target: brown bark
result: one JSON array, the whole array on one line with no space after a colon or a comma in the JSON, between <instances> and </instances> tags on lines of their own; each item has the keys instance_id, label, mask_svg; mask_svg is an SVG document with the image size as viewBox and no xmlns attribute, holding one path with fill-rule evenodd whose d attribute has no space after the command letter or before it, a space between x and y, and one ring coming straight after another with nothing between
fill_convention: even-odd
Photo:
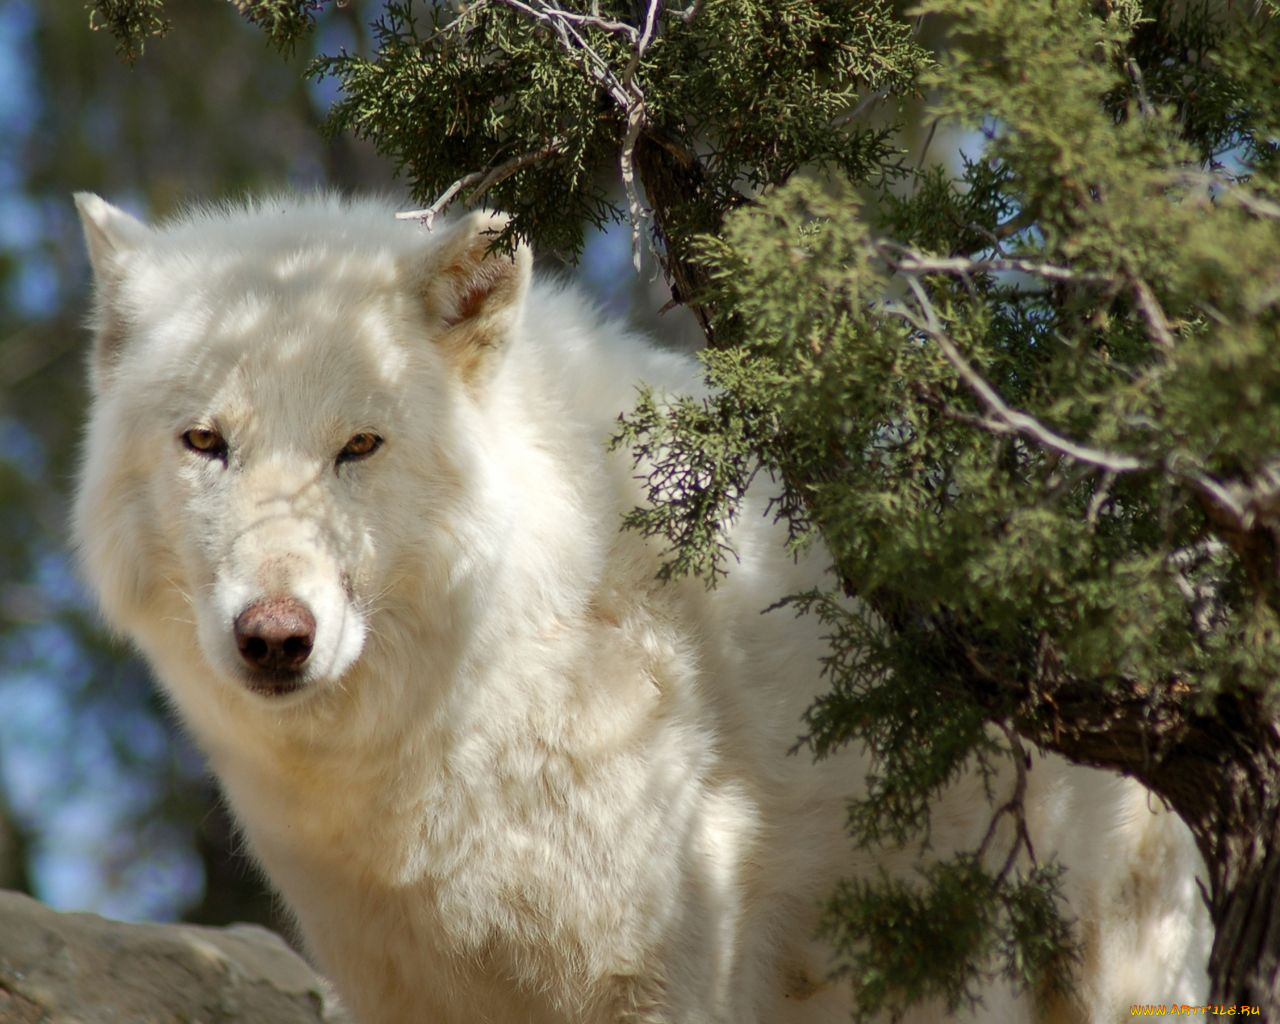
<instances>
[{"instance_id":1,"label":"brown bark","mask_svg":"<svg viewBox=\"0 0 1280 1024\"><path fill-rule=\"evenodd\" d=\"M1217 870L1211 867L1213 890L1211 914L1215 929L1215 939L1210 959L1211 1002L1217 1005L1261 1006L1263 1020L1280 1020L1280 833L1274 811L1271 818L1250 836L1236 835L1220 850Z\"/></svg>"},{"instance_id":2,"label":"brown bark","mask_svg":"<svg viewBox=\"0 0 1280 1024\"><path fill-rule=\"evenodd\" d=\"M707 339L708 347L717 347L717 335L713 325L713 311L706 294L711 275L705 261L696 258L691 243L696 236L718 233L725 212L742 200L711 195L704 168L692 154L657 128L650 128L640 135L635 148L635 163L654 217L654 233L659 247L666 280L670 283L673 303L687 305L697 319Z\"/></svg>"},{"instance_id":3,"label":"brown bark","mask_svg":"<svg viewBox=\"0 0 1280 1024\"><path fill-rule=\"evenodd\" d=\"M20 824L7 803L4 792L0 791L0 889L16 890L28 894L31 890L28 863L30 837Z\"/></svg>"}]
</instances>

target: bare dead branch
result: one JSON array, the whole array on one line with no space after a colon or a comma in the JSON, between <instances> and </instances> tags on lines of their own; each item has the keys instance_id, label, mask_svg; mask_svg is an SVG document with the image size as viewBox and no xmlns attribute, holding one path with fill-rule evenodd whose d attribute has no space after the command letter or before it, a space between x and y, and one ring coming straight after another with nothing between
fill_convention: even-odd
<instances>
[{"instance_id":1,"label":"bare dead branch","mask_svg":"<svg viewBox=\"0 0 1280 1024\"><path fill-rule=\"evenodd\" d=\"M1112 279L1106 274L1076 271L1070 268L1026 259L1001 257L985 259L962 257L930 257L883 240L875 243L875 251L892 269L905 275L940 273L964 277L984 273L1017 272L1051 281L1101 283Z\"/></svg>"},{"instance_id":2,"label":"bare dead branch","mask_svg":"<svg viewBox=\"0 0 1280 1024\"><path fill-rule=\"evenodd\" d=\"M872 107L886 99L889 94L889 88L882 88L863 97L856 105L845 112L833 118L828 124L829 129L838 129L857 120Z\"/></svg>"},{"instance_id":3,"label":"bare dead branch","mask_svg":"<svg viewBox=\"0 0 1280 1024\"><path fill-rule=\"evenodd\" d=\"M1189 546L1172 551L1164 559L1174 583L1187 604L1192 630L1201 641L1206 641L1211 637L1215 622L1220 613L1221 600L1220 596L1221 580L1213 576L1195 579L1191 574L1227 552L1227 547L1218 538L1210 537Z\"/></svg>"},{"instance_id":4,"label":"bare dead branch","mask_svg":"<svg viewBox=\"0 0 1280 1024\"><path fill-rule=\"evenodd\" d=\"M680 19L687 23L692 21L698 14L702 6L703 0L692 0L688 7L682 10L671 12L672 16Z\"/></svg>"},{"instance_id":5,"label":"bare dead branch","mask_svg":"<svg viewBox=\"0 0 1280 1024\"><path fill-rule=\"evenodd\" d=\"M635 75L655 32L662 0L648 0L643 30L635 44L632 55L623 74L622 85L631 98L625 110L627 125L619 157L620 171L627 199L630 224L633 266L638 274L641 266L641 226L650 215L645 205L636 182L635 163L635 148L647 120L644 94L635 81Z\"/></svg>"},{"instance_id":6,"label":"bare dead branch","mask_svg":"<svg viewBox=\"0 0 1280 1024\"><path fill-rule=\"evenodd\" d=\"M1213 172L1186 169L1176 172L1171 179L1184 184L1192 184L1217 190L1211 194L1216 198L1238 205L1254 215L1268 219L1280 219L1280 204L1263 198L1253 193L1234 176L1221 171Z\"/></svg>"},{"instance_id":7,"label":"bare dead branch","mask_svg":"<svg viewBox=\"0 0 1280 1024\"><path fill-rule=\"evenodd\" d=\"M548 17L561 18L567 21L624 37L634 44L637 37L637 28L624 22L603 18L598 14L598 10L588 15L553 7L545 3L540 3L541 10Z\"/></svg>"},{"instance_id":8,"label":"bare dead branch","mask_svg":"<svg viewBox=\"0 0 1280 1024\"><path fill-rule=\"evenodd\" d=\"M1147 323L1149 336L1156 345L1167 353L1174 349L1175 343L1172 331L1163 310L1147 282L1139 277L1133 280L1133 288L1138 307Z\"/></svg>"},{"instance_id":9,"label":"bare dead branch","mask_svg":"<svg viewBox=\"0 0 1280 1024\"><path fill-rule=\"evenodd\" d=\"M1113 472L1105 471L1096 485L1090 499L1086 513L1085 522L1091 528L1096 525L1101 510L1110 496L1112 487L1117 477Z\"/></svg>"},{"instance_id":10,"label":"bare dead branch","mask_svg":"<svg viewBox=\"0 0 1280 1024\"><path fill-rule=\"evenodd\" d=\"M976 859L981 862L988 852L997 834L998 825L1004 817L1009 816L1014 822L1014 837L1001 868L997 873L997 879L1004 879L1013 868L1020 851L1026 851L1033 866L1037 861L1030 838L1025 812L1028 756L1020 738L1006 722L998 722L998 726L1008 741L1010 758L1015 767L1015 781L1009 799L994 810L986 832L975 853Z\"/></svg>"},{"instance_id":11,"label":"bare dead branch","mask_svg":"<svg viewBox=\"0 0 1280 1024\"><path fill-rule=\"evenodd\" d=\"M561 136L557 136L541 149L512 158L491 168L470 173L456 180L429 206L418 210L397 212L396 219L405 220L417 219L422 221L429 230L433 227L434 219L452 202L459 192L474 186L474 191L464 199L465 206L472 207L494 186L524 168L547 158L560 150L567 141Z\"/></svg>"}]
</instances>

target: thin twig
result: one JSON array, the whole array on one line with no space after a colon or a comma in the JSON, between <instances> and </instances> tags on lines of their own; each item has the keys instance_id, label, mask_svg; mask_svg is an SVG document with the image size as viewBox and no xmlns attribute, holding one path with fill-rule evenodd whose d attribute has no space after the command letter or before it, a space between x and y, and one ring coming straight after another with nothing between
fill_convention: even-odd
<instances>
[{"instance_id":1,"label":"thin twig","mask_svg":"<svg viewBox=\"0 0 1280 1024\"><path fill-rule=\"evenodd\" d=\"M642 227L650 215L638 187L635 160L635 149L648 120L644 93L636 82L636 75L645 54L656 34L662 5L660 0L647 0L643 24L640 29L601 18L595 13L588 15L566 11L541 0L487 0L517 11L549 27L554 33L565 51L581 61L583 69L609 94L621 111L626 125L619 156L619 167L627 202L632 235L633 265L640 271ZM632 53L620 77L613 72L608 63L590 44L578 28L594 28L616 35L623 35L632 42ZM688 20L697 10L692 7L681 13Z\"/></svg>"},{"instance_id":2,"label":"thin twig","mask_svg":"<svg viewBox=\"0 0 1280 1024\"><path fill-rule=\"evenodd\" d=\"M692 0L688 7L682 10L670 12L672 16L684 21L686 24L692 21L698 14L702 6L703 0Z\"/></svg>"},{"instance_id":3,"label":"thin twig","mask_svg":"<svg viewBox=\"0 0 1280 1024\"><path fill-rule=\"evenodd\" d=\"M1251 194L1245 189L1237 187L1224 190L1223 194L1228 196L1239 205L1256 215L1272 219L1280 219L1280 205Z\"/></svg>"},{"instance_id":4,"label":"thin twig","mask_svg":"<svg viewBox=\"0 0 1280 1024\"><path fill-rule=\"evenodd\" d=\"M1086 513L1085 522L1091 529L1096 524L1102 508L1110 497L1111 491L1117 476L1112 472L1104 472L1101 478L1095 486Z\"/></svg>"},{"instance_id":5,"label":"thin twig","mask_svg":"<svg viewBox=\"0 0 1280 1024\"><path fill-rule=\"evenodd\" d=\"M1186 169L1178 171L1172 178L1186 184L1198 184L1218 189L1215 196L1235 203L1257 216L1272 219L1280 219L1280 204L1276 203L1253 194L1233 176L1228 174Z\"/></svg>"},{"instance_id":6,"label":"thin twig","mask_svg":"<svg viewBox=\"0 0 1280 1024\"><path fill-rule=\"evenodd\" d=\"M1147 95L1143 76L1140 67L1131 57L1126 62L1126 69L1130 78L1134 85L1138 102L1138 110L1145 119L1154 116L1154 109Z\"/></svg>"},{"instance_id":7,"label":"thin twig","mask_svg":"<svg viewBox=\"0 0 1280 1024\"><path fill-rule=\"evenodd\" d=\"M1025 259L1003 257L983 259L960 257L930 257L886 241L881 241L876 244L876 250L893 269L908 275L915 274L942 273L964 277L982 273L1018 272L1048 280L1100 283L1111 279L1107 274L1075 271L1070 268ZM886 255L888 250L894 250L904 254L900 256Z\"/></svg>"},{"instance_id":8,"label":"thin twig","mask_svg":"<svg viewBox=\"0 0 1280 1024\"><path fill-rule=\"evenodd\" d=\"M542 11L548 18L559 18L591 28L595 28L608 33L624 36L634 44L637 36L636 28L624 22L604 18L594 12L590 16L558 8L553 8L543 2ZM537 12L533 12L535 16L539 16Z\"/></svg>"},{"instance_id":9,"label":"thin twig","mask_svg":"<svg viewBox=\"0 0 1280 1024\"><path fill-rule=\"evenodd\" d=\"M995 838L999 822L1006 814L1013 819L1015 832L1013 841L1002 866L996 876L1000 880L1004 879L1012 868L1021 849L1025 848L1032 864L1036 864L1036 856L1031 842L1025 814L1025 800L1027 788L1027 755L1020 739L1006 723L997 723L1010 745L1010 755L1015 767L1015 777L1013 791L1007 801L995 809L986 832L975 853L975 858L981 862Z\"/></svg>"},{"instance_id":10,"label":"thin twig","mask_svg":"<svg viewBox=\"0 0 1280 1024\"><path fill-rule=\"evenodd\" d=\"M860 118L871 107L887 98L890 90L886 87L865 96L852 108L837 116L828 122L828 129L837 129Z\"/></svg>"},{"instance_id":11,"label":"thin twig","mask_svg":"<svg viewBox=\"0 0 1280 1024\"><path fill-rule=\"evenodd\" d=\"M934 118L931 123L919 157L916 169L919 170L924 166L927 155L934 138L939 122L939 118Z\"/></svg>"},{"instance_id":12,"label":"thin twig","mask_svg":"<svg viewBox=\"0 0 1280 1024\"><path fill-rule=\"evenodd\" d=\"M634 80L641 61L654 36L662 0L649 0L646 9L645 23L622 78L622 85L631 98L626 108L627 126L619 156L620 171L627 199L631 229L632 256L634 269L638 274L641 268L641 227L649 215L636 183L635 166L635 148L647 120L644 94Z\"/></svg>"},{"instance_id":13,"label":"thin twig","mask_svg":"<svg viewBox=\"0 0 1280 1024\"><path fill-rule=\"evenodd\" d=\"M484 172L473 172L456 180L427 207L410 211L401 211L394 214L397 220L420 220L429 231L433 229L435 219L449 204L459 191L482 179Z\"/></svg>"},{"instance_id":14,"label":"thin twig","mask_svg":"<svg viewBox=\"0 0 1280 1024\"><path fill-rule=\"evenodd\" d=\"M456 180L429 206L418 210L398 212L396 218L402 220L418 219L422 221L429 230L433 227L434 220L453 200L462 190L476 186L464 201L467 207L475 206L488 190L525 167L543 160L552 155L564 146L566 141L564 137L557 136L541 149L512 158L489 169L472 172Z\"/></svg>"},{"instance_id":15,"label":"thin twig","mask_svg":"<svg viewBox=\"0 0 1280 1024\"><path fill-rule=\"evenodd\" d=\"M555 32L563 48L570 54L582 58L584 70L601 85L624 110L629 106L629 98L627 91L610 69L606 61L591 47L572 22L560 16L565 13L544 3L540 8L535 8L519 0L490 0L495 3L511 8L547 25Z\"/></svg>"},{"instance_id":16,"label":"thin twig","mask_svg":"<svg viewBox=\"0 0 1280 1024\"><path fill-rule=\"evenodd\" d=\"M562 136L557 136L541 149L512 159L491 169L478 184L475 189L464 201L468 207L474 206L488 190L525 167L543 160L554 154L564 147L567 140Z\"/></svg>"}]
</instances>

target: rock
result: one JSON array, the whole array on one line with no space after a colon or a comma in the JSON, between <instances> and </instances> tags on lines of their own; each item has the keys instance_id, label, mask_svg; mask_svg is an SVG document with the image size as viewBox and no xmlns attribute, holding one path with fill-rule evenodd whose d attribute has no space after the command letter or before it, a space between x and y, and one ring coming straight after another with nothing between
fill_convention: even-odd
<instances>
[{"instance_id":1,"label":"rock","mask_svg":"<svg viewBox=\"0 0 1280 1024\"><path fill-rule=\"evenodd\" d=\"M0 891L0 1021L4 1024L351 1024L327 983L275 934L254 924L216 928L182 925L121 923L90 914L57 913L25 895Z\"/></svg>"}]
</instances>

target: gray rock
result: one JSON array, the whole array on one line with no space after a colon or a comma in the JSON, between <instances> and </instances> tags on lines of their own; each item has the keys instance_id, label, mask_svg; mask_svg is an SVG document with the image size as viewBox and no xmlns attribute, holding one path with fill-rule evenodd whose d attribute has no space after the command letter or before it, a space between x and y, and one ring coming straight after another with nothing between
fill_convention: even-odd
<instances>
[{"instance_id":1,"label":"gray rock","mask_svg":"<svg viewBox=\"0 0 1280 1024\"><path fill-rule=\"evenodd\" d=\"M351 1024L327 983L274 933L251 924L219 928L180 925L120 923L89 914L57 913L27 896L0 891L0 1021L4 1024Z\"/></svg>"}]
</instances>

